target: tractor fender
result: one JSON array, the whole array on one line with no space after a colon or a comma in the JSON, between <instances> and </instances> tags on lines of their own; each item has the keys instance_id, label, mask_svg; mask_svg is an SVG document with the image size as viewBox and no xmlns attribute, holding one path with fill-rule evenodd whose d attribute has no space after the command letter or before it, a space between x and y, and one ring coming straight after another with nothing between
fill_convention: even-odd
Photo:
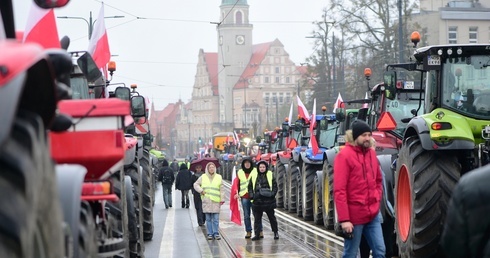
<instances>
[{"instance_id":1,"label":"tractor fender","mask_svg":"<svg viewBox=\"0 0 490 258\"><path fill-rule=\"evenodd\" d=\"M340 149L337 145L336 147L329 149L326 150L324 154L324 162L328 162L332 167L334 164L334 160L337 154L340 150Z\"/></svg>"},{"instance_id":2,"label":"tractor fender","mask_svg":"<svg viewBox=\"0 0 490 258\"><path fill-rule=\"evenodd\" d=\"M426 150L434 150L434 142L431 138L430 132L431 133L430 129L428 125L428 121L434 120L430 116L432 113L417 117L415 117L410 121L404 134L404 139L408 139L410 136L414 136L418 135L421 142L422 148ZM455 139L452 143L446 146L437 146L437 150L449 150L454 149L473 150L475 145L474 141ZM465 122L464 126L469 128L458 128L462 136L464 131L469 135L465 135L467 139L473 139L469 126ZM442 122L451 121L451 119L442 120ZM436 109L433 113L437 111Z\"/></svg>"},{"instance_id":3,"label":"tractor fender","mask_svg":"<svg viewBox=\"0 0 490 258\"><path fill-rule=\"evenodd\" d=\"M301 152L300 154L301 147L296 147L292 150L291 154L291 158L296 162L299 162L300 158L300 156Z\"/></svg>"},{"instance_id":4,"label":"tractor fender","mask_svg":"<svg viewBox=\"0 0 490 258\"><path fill-rule=\"evenodd\" d=\"M84 182L84 178L87 171L85 167L77 164L64 164L62 165L56 165L56 173L59 196L59 201L60 201L64 217L64 222L68 225L71 232L71 241L73 246L73 250L77 251L78 249L79 242L77 238L79 234L80 212L82 187Z\"/></svg>"},{"instance_id":5,"label":"tractor fender","mask_svg":"<svg viewBox=\"0 0 490 258\"><path fill-rule=\"evenodd\" d=\"M312 155L312 149L308 149L300 153L301 159L304 163L309 164L314 164L319 165L323 164L322 154L320 153L315 156ZM321 152L321 149L320 150Z\"/></svg>"},{"instance_id":6,"label":"tractor fender","mask_svg":"<svg viewBox=\"0 0 490 258\"><path fill-rule=\"evenodd\" d=\"M386 194L386 197L393 207L394 203L394 191L395 181L394 183L395 177L394 172L391 165L392 165L392 155L379 155L377 156L383 175L384 173L384 182L383 182L385 190L387 190L383 193ZM383 200L381 203L381 207L379 208L383 211L382 214L384 219L386 215L391 215L391 213L389 212L384 212L387 211L386 203Z\"/></svg>"}]
</instances>

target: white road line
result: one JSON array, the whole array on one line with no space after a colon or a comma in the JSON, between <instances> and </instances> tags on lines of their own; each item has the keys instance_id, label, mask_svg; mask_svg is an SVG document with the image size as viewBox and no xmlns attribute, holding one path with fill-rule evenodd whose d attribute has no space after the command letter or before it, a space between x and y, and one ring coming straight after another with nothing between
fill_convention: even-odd
<instances>
[{"instance_id":1,"label":"white road line","mask_svg":"<svg viewBox=\"0 0 490 258\"><path fill-rule=\"evenodd\" d=\"M175 209L171 208L166 210L167 211L167 215L165 220L163 236L162 235L162 240L160 246L159 257L172 257L173 255L173 246L174 244L173 239L174 229ZM172 195L172 199L175 195L174 191L173 190ZM172 202L175 205L174 199Z\"/></svg>"}]
</instances>

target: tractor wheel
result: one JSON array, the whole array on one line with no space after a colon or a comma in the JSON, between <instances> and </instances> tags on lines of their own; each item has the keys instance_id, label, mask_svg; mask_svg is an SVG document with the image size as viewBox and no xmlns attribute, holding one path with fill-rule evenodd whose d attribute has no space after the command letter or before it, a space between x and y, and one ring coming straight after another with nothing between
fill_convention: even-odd
<instances>
[{"instance_id":1,"label":"tractor wheel","mask_svg":"<svg viewBox=\"0 0 490 258\"><path fill-rule=\"evenodd\" d=\"M96 226L94 218L90 204L85 201L81 201L79 229L78 234L79 232L78 240L79 244L78 245L78 258L87 257L96 257L98 251L96 235Z\"/></svg>"},{"instance_id":2,"label":"tractor wheel","mask_svg":"<svg viewBox=\"0 0 490 258\"><path fill-rule=\"evenodd\" d=\"M287 175L287 194L288 194L287 198L288 202L287 207L289 212L292 213L296 212L297 206L297 199L298 177L298 164L294 161L290 160L289 167Z\"/></svg>"},{"instance_id":3,"label":"tractor wheel","mask_svg":"<svg viewBox=\"0 0 490 258\"><path fill-rule=\"evenodd\" d=\"M316 225L323 225L322 203L322 195L321 180L319 177L318 173L315 173L315 175L313 185L313 220Z\"/></svg>"},{"instance_id":4,"label":"tractor wheel","mask_svg":"<svg viewBox=\"0 0 490 258\"><path fill-rule=\"evenodd\" d=\"M143 185L142 191L143 199L142 197L143 205L143 239L146 241L152 240L153 236L154 227L153 222L153 205L155 196L154 195L154 190L152 186L152 178L151 171L149 165L149 161L147 158L146 151L145 149L145 153L140 161L143 173L142 177Z\"/></svg>"},{"instance_id":5,"label":"tractor wheel","mask_svg":"<svg viewBox=\"0 0 490 258\"><path fill-rule=\"evenodd\" d=\"M302 205L302 188L301 186L302 182L302 178L300 172L297 173L296 194L296 203L297 205L296 214L298 217L302 217L303 216Z\"/></svg>"},{"instance_id":6,"label":"tractor wheel","mask_svg":"<svg viewBox=\"0 0 490 258\"><path fill-rule=\"evenodd\" d=\"M316 172L319 167L318 165L308 164L304 163L303 168L301 175L301 189L302 196L301 194L302 206L302 213L301 215L305 221L309 221L313 220L313 207L314 185L314 181L316 176Z\"/></svg>"},{"instance_id":7,"label":"tractor wheel","mask_svg":"<svg viewBox=\"0 0 490 258\"><path fill-rule=\"evenodd\" d=\"M334 209L333 186L333 180L334 174L332 165L325 161L323 167L322 191L322 205L323 223L326 228L330 230L334 229Z\"/></svg>"},{"instance_id":8,"label":"tractor wheel","mask_svg":"<svg viewBox=\"0 0 490 258\"><path fill-rule=\"evenodd\" d=\"M140 224L140 207L142 207L141 202L142 200L139 195L140 183L138 170L136 168L135 163L134 163L126 168L126 174L130 177L132 186L128 186L128 182L126 182L126 190L128 213L128 218L130 228L133 220L134 222L137 228L136 239L129 239L130 251L130 257L138 257L142 255L142 245L144 244L141 237L139 233L140 229L143 225ZM128 198L128 196L132 196L132 198ZM132 190L131 193L128 188ZM130 201L133 200L133 202Z\"/></svg>"},{"instance_id":9,"label":"tractor wheel","mask_svg":"<svg viewBox=\"0 0 490 258\"><path fill-rule=\"evenodd\" d=\"M285 171L285 167L282 163L278 161L277 165L276 176L276 183L277 181L278 191L276 197L276 205L279 209L280 208L284 207L284 185Z\"/></svg>"},{"instance_id":10,"label":"tractor wheel","mask_svg":"<svg viewBox=\"0 0 490 258\"><path fill-rule=\"evenodd\" d=\"M109 228L111 229L110 235L114 237L121 238L124 236L123 231L124 233L123 226L123 216L122 207L121 192L122 186L121 188L120 172L112 174L110 178L114 192L119 198L119 201L115 202L106 202L106 209L111 216L110 223L112 223Z\"/></svg>"},{"instance_id":11,"label":"tractor wheel","mask_svg":"<svg viewBox=\"0 0 490 258\"><path fill-rule=\"evenodd\" d=\"M442 228L445 219L447 206L453 189L460 177L461 167L455 154L448 151L428 151L423 149L420 140L416 135L405 140L399 153L399 158L397 162L396 187L395 186L396 199L395 204L397 240L400 257L438 257L440 253L438 246Z\"/></svg>"},{"instance_id":12,"label":"tractor wheel","mask_svg":"<svg viewBox=\"0 0 490 258\"><path fill-rule=\"evenodd\" d=\"M55 169L49 155L50 153L46 140L44 124L37 115L30 113L16 116L10 135L6 137L6 141L0 146L0 208L0 249L0 256L12 258L31 257L49 258L54 257L65 257L64 248L65 244L62 227L63 221L56 183Z\"/></svg>"}]
</instances>

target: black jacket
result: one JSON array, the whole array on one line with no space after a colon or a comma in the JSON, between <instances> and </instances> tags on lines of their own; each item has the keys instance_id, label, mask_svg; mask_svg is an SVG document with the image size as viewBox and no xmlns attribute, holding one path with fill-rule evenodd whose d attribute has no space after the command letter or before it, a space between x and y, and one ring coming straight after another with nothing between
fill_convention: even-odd
<instances>
[{"instance_id":1,"label":"black jacket","mask_svg":"<svg viewBox=\"0 0 490 258\"><path fill-rule=\"evenodd\" d=\"M171 183L166 183L169 184L173 184L174 180L175 182L175 177L173 171L170 167L166 166L160 168L158 176L158 181L162 182L163 178L166 177L171 178Z\"/></svg>"},{"instance_id":2,"label":"black jacket","mask_svg":"<svg viewBox=\"0 0 490 258\"><path fill-rule=\"evenodd\" d=\"M490 189L489 185L490 179L490 165L483 167L465 174L460 180L454 189L452 197L449 203L445 225L441 239L441 246L447 257L490 257L490 201Z\"/></svg>"},{"instance_id":3,"label":"black jacket","mask_svg":"<svg viewBox=\"0 0 490 258\"><path fill-rule=\"evenodd\" d=\"M277 193L278 189L275 177L272 178L272 197L265 197L260 194L260 189L263 188L270 190L270 186L267 179L266 173L262 173L258 172L257 178L255 184L255 192L253 186L253 180L249 180L248 191L250 197L253 201L252 205L255 207L262 207L263 209L272 208L272 209L276 207L276 201L275 196Z\"/></svg>"},{"instance_id":4,"label":"black jacket","mask_svg":"<svg viewBox=\"0 0 490 258\"><path fill-rule=\"evenodd\" d=\"M179 190L189 190L194 187L193 186L192 178L192 173L188 170L186 165L184 164L183 163L180 167L180 170L178 174L177 173L176 184L176 189Z\"/></svg>"}]
</instances>

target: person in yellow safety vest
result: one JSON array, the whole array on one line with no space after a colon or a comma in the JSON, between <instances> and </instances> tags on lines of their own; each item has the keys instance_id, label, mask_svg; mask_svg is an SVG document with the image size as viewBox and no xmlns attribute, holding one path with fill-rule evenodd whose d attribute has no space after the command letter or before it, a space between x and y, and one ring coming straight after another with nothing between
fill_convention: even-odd
<instances>
[{"instance_id":1,"label":"person in yellow safety vest","mask_svg":"<svg viewBox=\"0 0 490 258\"><path fill-rule=\"evenodd\" d=\"M272 230L274 233L274 239L279 240L277 220L275 216L274 211L276 204L275 196L278 190L276 181L271 171L268 170L268 163L265 161L260 161L257 163L258 173L251 175L251 180L249 180L248 192L252 200L252 208L254 216L254 230L255 234L251 241L259 240L260 236L257 233L262 222L262 216L264 212L267 214Z\"/></svg>"},{"instance_id":2,"label":"person in yellow safety vest","mask_svg":"<svg viewBox=\"0 0 490 258\"><path fill-rule=\"evenodd\" d=\"M248 188L249 180L253 177L251 176L258 173L253 163L252 158L247 156L248 157L244 157L241 163L241 169L237 173L238 181L237 179L237 184L238 193L234 194L235 199L241 199L241 201L243 212L246 234L245 239L251 238L252 227L251 222L251 217L252 203L250 197L248 193ZM256 236L258 233L263 239L262 225L260 222L259 232L255 232Z\"/></svg>"},{"instance_id":3,"label":"person in yellow safety vest","mask_svg":"<svg viewBox=\"0 0 490 258\"><path fill-rule=\"evenodd\" d=\"M220 174L216 174L216 167L214 163L211 162L206 165L205 174L200 177L194 184L194 188L197 192L201 194L202 199L203 213L205 213L206 219L207 237L208 241L213 239L220 240L221 238L219 234L219 215L221 206L224 202L224 188L222 182L222 178Z\"/></svg>"}]
</instances>

